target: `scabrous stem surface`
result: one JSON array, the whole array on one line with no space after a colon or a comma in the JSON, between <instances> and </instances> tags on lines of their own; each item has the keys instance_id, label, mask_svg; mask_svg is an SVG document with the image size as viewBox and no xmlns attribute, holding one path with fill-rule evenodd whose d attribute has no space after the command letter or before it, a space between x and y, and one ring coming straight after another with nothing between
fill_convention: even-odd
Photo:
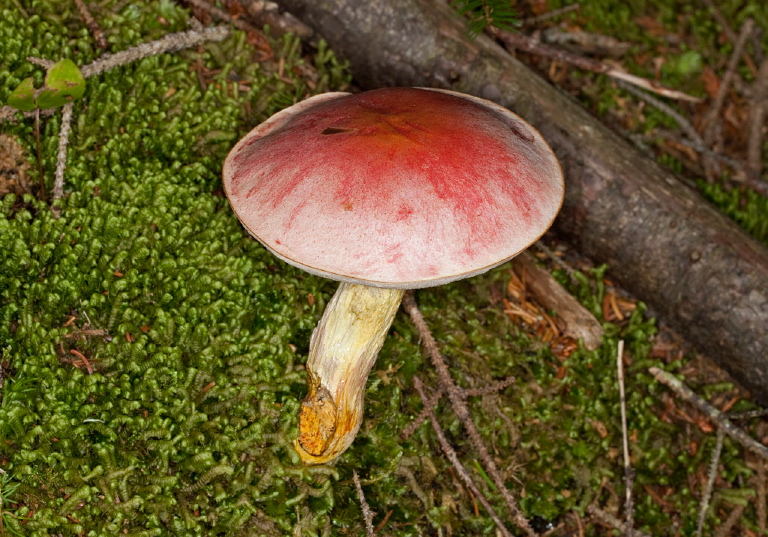
<instances>
[{"instance_id":1,"label":"scabrous stem surface","mask_svg":"<svg viewBox=\"0 0 768 537\"><path fill-rule=\"evenodd\" d=\"M302 404L299 420L299 436L294 446L305 463L318 464L329 462L343 453L353 441L362 421L364 396L366 382L405 292L399 289L383 289L342 282L326 309L312 336L307 366L309 392Z\"/></svg>"}]
</instances>

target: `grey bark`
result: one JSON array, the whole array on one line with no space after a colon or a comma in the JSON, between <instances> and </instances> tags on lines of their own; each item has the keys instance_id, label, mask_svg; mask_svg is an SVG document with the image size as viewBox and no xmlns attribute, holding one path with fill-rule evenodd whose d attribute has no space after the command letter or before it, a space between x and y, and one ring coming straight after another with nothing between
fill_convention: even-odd
<instances>
[{"instance_id":1,"label":"grey bark","mask_svg":"<svg viewBox=\"0 0 768 537\"><path fill-rule=\"evenodd\" d=\"M449 88L495 101L513 110L538 128L554 149L563 166L567 183L566 202L555 225L579 250L599 263L609 263L613 278L652 307L702 351L718 361L762 402L768 404L768 251L714 209L696 193L605 126L564 93L556 89L485 36L470 41L463 23L442 0L282 0L278 3L315 29L339 55L349 60L356 81L365 88L392 86L423 86Z\"/></svg>"}]
</instances>

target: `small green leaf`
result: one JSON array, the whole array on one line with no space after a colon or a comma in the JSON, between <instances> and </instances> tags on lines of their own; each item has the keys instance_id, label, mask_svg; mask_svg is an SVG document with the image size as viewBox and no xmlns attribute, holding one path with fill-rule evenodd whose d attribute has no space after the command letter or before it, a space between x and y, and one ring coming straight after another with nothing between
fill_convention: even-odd
<instances>
[{"instance_id":1,"label":"small green leaf","mask_svg":"<svg viewBox=\"0 0 768 537\"><path fill-rule=\"evenodd\" d=\"M30 111L35 109L35 89L33 83L33 77L25 78L8 97L8 105L22 111Z\"/></svg>"},{"instance_id":2,"label":"small green leaf","mask_svg":"<svg viewBox=\"0 0 768 537\"><path fill-rule=\"evenodd\" d=\"M53 65L48 71L46 76L44 85L37 99L37 105L41 108L51 108L61 106L80 98L83 94L85 90L85 79L77 66L72 60L64 59Z\"/></svg>"}]
</instances>

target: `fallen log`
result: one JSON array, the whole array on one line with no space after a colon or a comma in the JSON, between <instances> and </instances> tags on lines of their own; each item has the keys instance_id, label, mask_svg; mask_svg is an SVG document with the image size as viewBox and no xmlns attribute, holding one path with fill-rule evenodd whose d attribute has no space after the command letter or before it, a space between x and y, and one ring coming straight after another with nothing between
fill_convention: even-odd
<instances>
[{"instance_id":1,"label":"fallen log","mask_svg":"<svg viewBox=\"0 0 768 537\"><path fill-rule=\"evenodd\" d=\"M611 266L612 278L643 300L703 352L721 364L763 403L768 403L768 251L655 162L642 155L573 100L511 56L485 35L471 41L464 24L442 0L280 0L279 5L312 27L340 55L349 61L357 82L364 88L391 86L423 86L447 88L490 99L516 112L538 128L554 149L563 166L567 184L566 201L555 227L588 257Z\"/></svg>"}]
</instances>

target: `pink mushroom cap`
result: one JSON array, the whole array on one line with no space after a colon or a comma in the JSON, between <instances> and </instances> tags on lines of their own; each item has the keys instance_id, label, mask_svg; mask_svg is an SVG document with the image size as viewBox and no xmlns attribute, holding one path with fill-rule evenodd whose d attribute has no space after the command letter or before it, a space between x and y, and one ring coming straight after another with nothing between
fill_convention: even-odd
<instances>
[{"instance_id":1,"label":"pink mushroom cap","mask_svg":"<svg viewBox=\"0 0 768 537\"><path fill-rule=\"evenodd\" d=\"M247 230L279 258L308 272L332 279L385 288L419 288L433 286L482 273L510 259L533 243L550 227L563 202L564 186L561 168L550 147L533 127L505 108L485 100L450 91L410 88L388 88L356 94L328 93L315 96L279 112L247 134L230 152L224 164L223 184L231 206Z\"/></svg>"}]
</instances>

